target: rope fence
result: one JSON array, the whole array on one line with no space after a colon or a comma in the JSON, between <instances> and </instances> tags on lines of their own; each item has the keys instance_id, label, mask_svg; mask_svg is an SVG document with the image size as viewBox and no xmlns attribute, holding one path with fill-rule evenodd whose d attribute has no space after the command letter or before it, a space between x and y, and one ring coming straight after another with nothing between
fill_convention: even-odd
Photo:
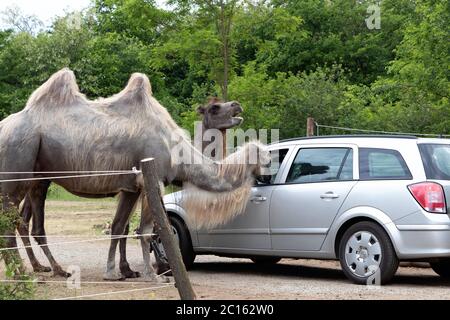
<instances>
[{"instance_id":1,"label":"rope fence","mask_svg":"<svg viewBox=\"0 0 450 320\"><path fill-rule=\"evenodd\" d=\"M57 245L76 244L81 243L92 242L110 240L114 240L126 238L132 238L148 236L152 236L156 235L153 233L149 233L151 234L128 235L116 235L110 236L106 238L92 238L83 240L73 241L59 242L43 244L39 244L27 246L18 246L14 247L0 248L0 252L6 251L9 250L15 250L31 248L36 247L45 247ZM15 237L13 236L0 236L0 238L3 237ZM22 236L25 237L27 236ZM46 236L41 236L44 237Z\"/></svg>"},{"instance_id":2,"label":"rope fence","mask_svg":"<svg viewBox=\"0 0 450 320\"><path fill-rule=\"evenodd\" d=\"M38 177L24 178L8 179L0 180L0 183L9 182L18 182L31 181L48 180L69 179L76 178L95 177L108 176L121 175L140 174L141 172L134 167L132 170L127 170L105 171L50 171L28 172L0 172L0 175L30 174L40 174L38 175L47 174L72 174L67 176L54 176Z\"/></svg>"},{"instance_id":3,"label":"rope fence","mask_svg":"<svg viewBox=\"0 0 450 320\"><path fill-rule=\"evenodd\" d=\"M169 284L165 285L156 287L140 288L136 289L124 290L110 292L106 292L94 294L75 296L67 297L52 299L53 300L72 300L88 298L96 297L100 296L111 295L128 293L144 291L151 291L155 290L175 286L172 284Z\"/></svg>"},{"instance_id":4,"label":"rope fence","mask_svg":"<svg viewBox=\"0 0 450 320\"><path fill-rule=\"evenodd\" d=\"M8 279L0 280L0 283L28 283L49 284L67 284L67 279L66 281L54 280L42 280L35 278L37 279L27 280L14 280ZM148 284L144 281L80 281L79 284L81 285L96 284L119 285L125 284L126 285L137 285ZM171 269L169 269L164 272L160 274L155 277L156 279L165 275L170 272L171 272Z\"/></svg>"},{"instance_id":5,"label":"rope fence","mask_svg":"<svg viewBox=\"0 0 450 320\"><path fill-rule=\"evenodd\" d=\"M5 175L51 175L45 176L9 179L1 179L0 183L9 182L35 181L44 180L70 179L77 178L95 177L119 175L128 175L132 174L137 175L142 172L134 167L130 170L94 171L35 171L23 172L0 172L0 176ZM155 233L150 233L146 234L120 235L89 236L85 235L44 235L34 236L28 235L24 236L16 235L0 235L0 238L8 238L17 237L22 238L26 237L41 238L47 238L51 237L58 238L74 238L89 237L89 239L85 239L73 241L65 241L42 244L35 244L27 246L18 246L14 247L0 248L0 252L11 250L17 250L38 247L74 244L110 240L115 240L127 238L136 238L148 236L152 237L156 235ZM52 300L68 300L88 298L102 296L154 290L170 287L174 287L175 283L170 283L159 286L107 292L58 298ZM110 285L147 285L148 283L144 281L79 281L80 286L85 285L105 284ZM4 279L0 283L27 283L50 284L63 284L67 285L67 281L51 280L42 280L36 279L26 280ZM157 279L172 271L171 268L163 273L156 276Z\"/></svg>"}]
</instances>

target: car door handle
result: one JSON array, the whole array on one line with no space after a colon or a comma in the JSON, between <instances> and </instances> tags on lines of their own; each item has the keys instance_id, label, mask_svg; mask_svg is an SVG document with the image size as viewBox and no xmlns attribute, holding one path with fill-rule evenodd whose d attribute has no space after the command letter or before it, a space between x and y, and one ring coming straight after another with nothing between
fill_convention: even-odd
<instances>
[{"instance_id":1,"label":"car door handle","mask_svg":"<svg viewBox=\"0 0 450 320\"><path fill-rule=\"evenodd\" d=\"M320 198L323 199L335 199L339 198L339 195L333 192L326 192L326 193L321 195Z\"/></svg>"},{"instance_id":2,"label":"car door handle","mask_svg":"<svg viewBox=\"0 0 450 320\"><path fill-rule=\"evenodd\" d=\"M267 198L263 196L255 196L251 198L250 201L256 203L263 202L267 200Z\"/></svg>"}]
</instances>

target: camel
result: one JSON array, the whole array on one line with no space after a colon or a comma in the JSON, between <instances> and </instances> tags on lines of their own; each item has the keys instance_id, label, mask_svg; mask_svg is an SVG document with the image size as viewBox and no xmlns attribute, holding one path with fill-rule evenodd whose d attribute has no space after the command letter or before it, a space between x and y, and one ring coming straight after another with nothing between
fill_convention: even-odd
<instances>
[{"instance_id":1,"label":"camel","mask_svg":"<svg viewBox=\"0 0 450 320\"><path fill-rule=\"evenodd\" d=\"M21 209L21 215L23 222L19 225L17 229L26 249L27 254L34 272L52 272L56 276L68 277L70 274L64 271L62 267L56 261L47 245L47 241L44 224L44 211L46 195L51 182L47 179L39 182L38 186L33 189L33 194L29 193L26 197ZM202 118L202 132L206 132L206 130L215 129L223 131L236 126L242 122L242 118L237 117L243 110L238 102L232 101L227 103L215 98L210 98L207 104L200 106L197 110ZM119 242L120 262L120 272L124 278L135 278L140 276L139 272L132 271L129 266L126 256L126 246L127 238L121 238ZM29 226L31 219L33 219L32 230L31 234L39 245L49 261L51 267L42 266L35 255L31 244ZM168 264L155 252L155 256L156 262L154 266L157 274L165 273L169 268ZM36 206L35 213L32 212L32 201L37 201ZM129 225L127 224L124 235L128 235L129 231ZM223 145L226 145L225 140L223 140ZM205 146L207 144L203 144L202 151Z\"/></svg>"},{"instance_id":2,"label":"camel","mask_svg":"<svg viewBox=\"0 0 450 320\"><path fill-rule=\"evenodd\" d=\"M4 172L116 170L128 170L139 165L140 159L154 157L159 179L162 185L181 180L187 188L185 201L189 216L194 217L199 226L224 223L243 210L254 176L261 173L271 159L262 145L256 142L250 142L234 154L220 162L214 162L195 149L167 112L152 95L150 82L144 74L133 74L124 90L115 96L99 101L89 101L79 92L73 72L68 69L63 69L55 74L31 95L24 110L7 118L0 123L0 170ZM139 197L143 186L142 175L126 175L63 179L53 181L72 193L87 197L105 197L120 194L120 199L111 235L123 235L130 215ZM2 206L18 206L25 196L42 187L37 182L21 181L9 181L1 183ZM112 239L104 279L115 279L122 278L115 273L115 254L119 239ZM142 236L141 241L144 262L144 277L154 280L155 274L149 262L149 238ZM143 210L139 232L144 235L151 233L152 225L148 210ZM11 174L2 179L33 178L33 174ZM39 209L39 201L30 201L33 214ZM8 246L16 247L16 239L10 236ZM255 152L258 161L249 161ZM15 230L11 230L7 235L12 236ZM39 176L50 177L46 173Z\"/></svg>"}]
</instances>

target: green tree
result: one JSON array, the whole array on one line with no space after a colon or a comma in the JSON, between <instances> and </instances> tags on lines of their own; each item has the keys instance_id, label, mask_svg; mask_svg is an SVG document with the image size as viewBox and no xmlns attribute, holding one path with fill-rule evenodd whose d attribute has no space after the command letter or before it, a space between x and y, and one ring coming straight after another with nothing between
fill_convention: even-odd
<instances>
[{"instance_id":1,"label":"green tree","mask_svg":"<svg viewBox=\"0 0 450 320\"><path fill-rule=\"evenodd\" d=\"M381 79L373 85L374 89L394 111L392 115L392 121L396 122L402 130L410 130L424 132L449 134L450 130L450 120L448 116L450 112L449 95L449 70L450 60L449 56L450 46L448 39L450 34L448 24L450 17L450 11L449 2L442 0L423 0L417 2L415 9L416 19L410 22L405 28L403 39L395 51L396 57L390 64L387 77Z\"/></svg>"}]
</instances>

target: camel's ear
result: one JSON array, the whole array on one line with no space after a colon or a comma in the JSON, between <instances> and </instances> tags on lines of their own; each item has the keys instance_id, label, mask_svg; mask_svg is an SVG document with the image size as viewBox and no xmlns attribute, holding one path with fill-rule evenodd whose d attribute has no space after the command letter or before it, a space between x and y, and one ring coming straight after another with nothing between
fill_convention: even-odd
<instances>
[{"instance_id":1,"label":"camel's ear","mask_svg":"<svg viewBox=\"0 0 450 320\"><path fill-rule=\"evenodd\" d=\"M203 106L199 106L197 109L197 113L202 114L206 113L205 112L205 107Z\"/></svg>"}]
</instances>

